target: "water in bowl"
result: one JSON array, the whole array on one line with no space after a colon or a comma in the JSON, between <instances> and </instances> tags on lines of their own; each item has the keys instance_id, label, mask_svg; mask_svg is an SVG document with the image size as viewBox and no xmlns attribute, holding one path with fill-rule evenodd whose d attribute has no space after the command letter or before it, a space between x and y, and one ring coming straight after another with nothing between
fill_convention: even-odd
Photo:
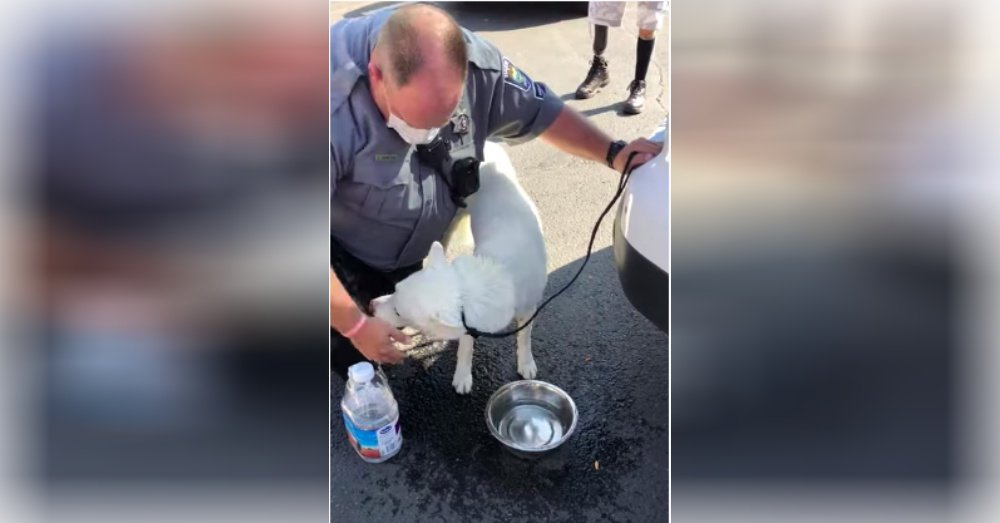
<instances>
[{"instance_id":1,"label":"water in bowl","mask_svg":"<svg viewBox=\"0 0 1000 523\"><path fill-rule=\"evenodd\" d=\"M503 438L519 447L528 449L541 448L561 440L564 432L564 426L554 411L548 405L533 403L515 403L499 422L498 431Z\"/></svg>"}]
</instances>

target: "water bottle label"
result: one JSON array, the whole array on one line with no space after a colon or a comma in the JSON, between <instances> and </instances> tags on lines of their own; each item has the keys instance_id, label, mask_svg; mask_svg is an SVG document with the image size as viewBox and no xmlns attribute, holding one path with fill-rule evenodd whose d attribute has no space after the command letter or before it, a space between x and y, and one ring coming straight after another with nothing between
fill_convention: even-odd
<instances>
[{"instance_id":1,"label":"water bottle label","mask_svg":"<svg viewBox=\"0 0 1000 523\"><path fill-rule=\"evenodd\" d=\"M393 454L398 450L402 442L400 425L397 417L393 422L375 430L363 430L358 428L345 413L343 416L350 443L361 456L370 459L379 459Z\"/></svg>"}]
</instances>

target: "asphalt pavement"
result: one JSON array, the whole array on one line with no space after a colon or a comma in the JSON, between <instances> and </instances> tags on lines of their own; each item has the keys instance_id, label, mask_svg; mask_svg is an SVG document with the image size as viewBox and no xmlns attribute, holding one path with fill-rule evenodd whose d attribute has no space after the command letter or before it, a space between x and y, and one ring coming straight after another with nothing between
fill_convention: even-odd
<instances>
[{"instance_id":1,"label":"asphalt pavement","mask_svg":"<svg viewBox=\"0 0 1000 523\"><path fill-rule=\"evenodd\" d=\"M405 364L385 368L400 408L404 440L402 452L383 464L369 465L356 456L347 442L339 408L344 383L334 375L331 380L331 520L341 522L386 521L414 522L453 521L602 521L645 522L668 521L668 338L627 303L612 262L610 216L595 243L594 254L580 280L540 314L533 332L533 349L541 379L563 388L574 398L581 413L576 433L556 454L531 462L509 455L490 435L484 422L484 407L490 394L503 384L517 379L514 339L477 341L473 364L474 385L471 395L458 395L450 385L455 363L455 344L415 351ZM510 60L535 80L542 81L611 135L625 140L648 135L666 117L668 104L668 27L660 32L649 73L646 111L634 117L621 114L620 108L633 75L636 37L634 4L629 4L623 27L610 31L607 51L613 82L590 101L572 100L572 94L589 67L591 36L582 4L524 3L443 4L462 25L474 30L498 46ZM538 140L508 149L523 186L534 199L541 214L549 257L548 295L568 281L582 262L593 223L614 192L619 177L607 168L566 155ZM332 3L331 22L391 3Z\"/></svg>"}]
</instances>

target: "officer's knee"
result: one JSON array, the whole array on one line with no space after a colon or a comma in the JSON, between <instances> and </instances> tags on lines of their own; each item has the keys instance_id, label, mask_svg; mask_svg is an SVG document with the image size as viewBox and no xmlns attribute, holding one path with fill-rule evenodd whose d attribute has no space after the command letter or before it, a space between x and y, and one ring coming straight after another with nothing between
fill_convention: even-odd
<instances>
[{"instance_id":1,"label":"officer's knee","mask_svg":"<svg viewBox=\"0 0 1000 523\"><path fill-rule=\"evenodd\" d=\"M655 30L640 30L638 34L640 39L645 40L653 40L655 37Z\"/></svg>"}]
</instances>

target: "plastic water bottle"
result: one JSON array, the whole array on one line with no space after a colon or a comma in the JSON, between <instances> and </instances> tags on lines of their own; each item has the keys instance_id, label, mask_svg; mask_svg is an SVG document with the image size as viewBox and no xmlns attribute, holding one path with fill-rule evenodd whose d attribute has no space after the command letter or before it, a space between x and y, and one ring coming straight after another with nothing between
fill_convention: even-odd
<instances>
[{"instance_id":1,"label":"plastic water bottle","mask_svg":"<svg viewBox=\"0 0 1000 523\"><path fill-rule=\"evenodd\" d=\"M382 463L399 452L402 442L402 436L399 422L398 407L384 374L380 369L377 373L369 362L362 362L351 366L348 371L349 376L342 401L341 407L348 438L352 446L363 460L372 463Z\"/></svg>"}]
</instances>

